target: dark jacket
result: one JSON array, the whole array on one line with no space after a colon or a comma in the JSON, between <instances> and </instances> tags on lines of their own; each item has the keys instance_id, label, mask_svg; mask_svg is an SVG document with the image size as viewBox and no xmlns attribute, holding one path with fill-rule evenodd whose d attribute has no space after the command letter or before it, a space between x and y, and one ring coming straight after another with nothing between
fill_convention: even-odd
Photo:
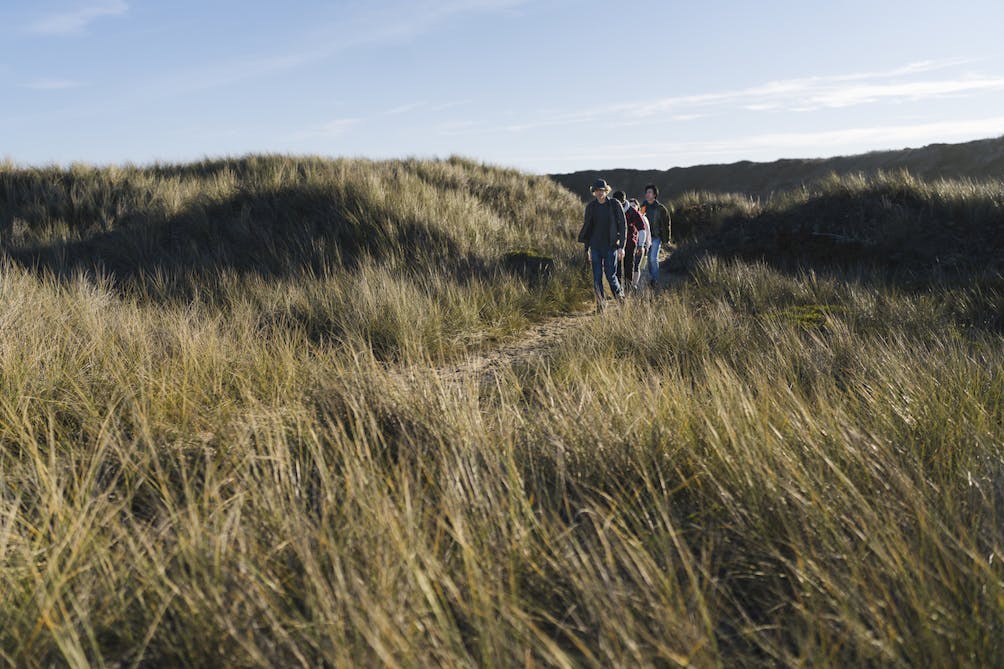
<instances>
[{"instance_id":1,"label":"dark jacket","mask_svg":"<svg viewBox=\"0 0 1004 669\"><path fill-rule=\"evenodd\" d=\"M650 234L652 239L658 238L669 243L671 239L671 219L668 209L657 200L650 205L644 202L642 211L648 219L651 227Z\"/></svg>"},{"instance_id":2,"label":"dark jacket","mask_svg":"<svg viewBox=\"0 0 1004 669\"><path fill-rule=\"evenodd\" d=\"M625 239L626 227L626 219L621 204L609 197L602 205L595 199L586 206L583 226L579 234L578 241L588 248L595 246L601 250L623 248ZM593 243L594 241L605 242L607 244Z\"/></svg>"}]
</instances>

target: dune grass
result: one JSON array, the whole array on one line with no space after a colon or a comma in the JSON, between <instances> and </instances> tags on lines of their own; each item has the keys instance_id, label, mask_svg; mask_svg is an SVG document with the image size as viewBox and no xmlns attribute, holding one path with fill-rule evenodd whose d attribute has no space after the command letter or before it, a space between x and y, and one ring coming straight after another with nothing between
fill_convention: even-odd
<instances>
[{"instance_id":1,"label":"dune grass","mask_svg":"<svg viewBox=\"0 0 1004 669\"><path fill-rule=\"evenodd\" d=\"M254 310L265 325L297 326L311 337L349 345L363 340L382 353L444 359L483 339L486 332L512 337L533 320L577 310L589 295L568 238L578 230L579 207L574 197L548 180L458 159L437 162L344 160L253 156L195 164L101 169L85 166L0 170L0 231L9 257L22 266L68 280L81 275L108 282L127 299L144 305L204 307L222 314ZM526 248L553 260L553 281L540 282L506 269L506 255Z\"/></svg>"},{"instance_id":2,"label":"dune grass","mask_svg":"<svg viewBox=\"0 0 1004 669\"><path fill-rule=\"evenodd\" d=\"M861 175L831 176L797 190L780 192L762 200L746 196L690 192L675 200L674 235L683 244L675 262L681 267L707 254L757 260L791 268L807 265L868 266L923 282L971 278L974 274L992 277L1004 274L1004 181L944 180L925 182L902 170L869 177Z\"/></svg>"},{"instance_id":3,"label":"dune grass","mask_svg":"<svg viewBox=\"0 0 1004 669\"><path fill-rule=\"evenodd\" d=\"M553 344L544 357L456 381L433 373L438 364L477 352L489 337L513 337L533 319L575 308L587 282L572 257L578 204L545 182L463 161L338 164L305 160L330 178L331 195L311 206L344 213L337 185L374 179L373 202L389 183L407 183L423 204L455 196L478 219L424 223L469 255L479 271L434 275L439 250L407 249L397 234L357 265L319 250L313 267L290 240L334 241L341 223L301 228L264 217L267 256L257 267L245 258L258 247L237 235L228 247L147 265L101 244L122 225L141 248L184 251L181 241L153 232L165 220L206 230L228 219L206 199L180 219L122 213L104 232L89 231L74 211L25 205L24 170L7 175L7 212L16 190L18 220L69 232L10 244L0 275L0 590L0 660L13 666L993 666L1004 653L1004 353L999 326L1002 287L984 279L916 290L866 272L793 272L754 262L705 257L684 286L587 319ZM504 269L503 256L531 244L556 262L554 273L535 282ZM114 183L207 178L221 163L127 171ZM385 229L399 231L428 207L397 203ZM249 172L297 162L271 157L241 162ZM116 261L93 271L78 241ZM550 237L530 233L544 213L562 224Z\"/></svg>"}]
</instances>

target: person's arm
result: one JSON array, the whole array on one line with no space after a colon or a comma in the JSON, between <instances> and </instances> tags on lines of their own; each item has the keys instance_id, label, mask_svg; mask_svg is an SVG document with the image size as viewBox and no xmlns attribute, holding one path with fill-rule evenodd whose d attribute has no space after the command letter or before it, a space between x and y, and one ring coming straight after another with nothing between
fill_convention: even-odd
<instances>
[{"instance_id":1,"label":"person's arm","mask_svg":"<svg viewBox=\"0 0 1004 669\"><path fill-rule=\"evenodd\" d=\"M671 243L671 220L668 208L665 205L661 205L661 210L663 234L663 240L667 243Z\"/></svg>"},{"instance_id":2,"label":"person's arm","mask_svg":"<svg viewBox=\"0 0 1004 669\"><path fill-rule=\"evenodd\" d=\"M614 208L615 214L615 221L617 238L616 243L616 248L620 250L624 249L626 238L626 219L625 212L618 203Z\"/></svg>"},{"instance_id":3,"label":"person's arm","mask_svg":"<svg viewBox=\"0 0 1004 669\"><path fill-rule=\"evenodd\" d=\"M647 246L651 245L652 231L652 227L646 215L640 212L639 215L644 233L644 241L639 240L639 246L644 246L647 251Z\"/></svg>"}]
</instances>

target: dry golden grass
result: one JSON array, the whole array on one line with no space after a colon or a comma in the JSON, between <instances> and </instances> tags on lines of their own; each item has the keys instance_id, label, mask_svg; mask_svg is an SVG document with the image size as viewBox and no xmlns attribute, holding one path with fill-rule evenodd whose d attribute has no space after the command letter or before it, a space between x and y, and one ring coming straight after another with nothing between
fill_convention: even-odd
<instances>
[{"instance_id":1,"label":"dry golden grass","mask_svg":"<svg viewBox=\"0 0 1004 669\"><path fill-rule=\"evenodd\" d=\"M243 262L254 247L187 256L143 274L119 255L117 271L88 272L86 259L14 245L0 270L0 638L0 659L11 666L906 666L995 666L1004 652L1004 351L999 324L1000 285L989 282L908 289L865 274L783 273L766 265L705 259L685 286L587 319L555 341L541 361L526 360L466 379L440 379L434 367L516 334L531 320L576 307L589 288L574 263L575 199L542 181L465 162L345 164L305 161L331 178L323 204L343 227L349 185L373 178L372 199L401 183L419 203L394 202L387 230L420 221L432 200L459 198L452 218L429 221L484 267L470 276L436 273L437 249L406 249L394 233L379 252L362 236L368 260L358 266L321 254L321 266L279 271L304 248L279 240L335 239L337 233L315 222L309 235L267 235L266 272ZM494 265L506 250L530 243L556 258L555 274L532 285ZM87 172L119 185L184 178L165 172ZM52 230L81 229L67 213L47 219ZM216 197L177 184L178 201ZM546 240L530 230L542 222L558 226ZM5 174L7 194L27 187ZM122 228L147 226L124 212ZM254 189L236 176L230 190Z\"/></svg>"}]
</instances>

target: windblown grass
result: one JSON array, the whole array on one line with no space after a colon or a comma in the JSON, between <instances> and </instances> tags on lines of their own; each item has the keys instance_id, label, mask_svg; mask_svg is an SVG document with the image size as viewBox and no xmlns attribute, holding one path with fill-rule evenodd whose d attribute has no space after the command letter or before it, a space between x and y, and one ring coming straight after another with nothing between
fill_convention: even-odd
<instances>
[{"instance_id":1,"label":"windblown grass","mask_svg":"<svg viewBox=\"0 0 1004 669\"><path fill-rule=\"evenodd\" d=\"M906 276L913 274L921 280L1004 274L1004 181L943 180L924 182L903 171L869 177L854 175L839 177L835 175L798 190L781 192L764 201L743 196L692 192L675 200L674 230L680 241L686 241L675 262L680 266L707 254L766 261L789 268L807 264L847 266L869 265Z\"/></svg>"},{"instance_id":2,"label":"windblown grass","mask_svg":"<svg viewBox=\"0 0 1004 669\"><path fill-rule=\"evenodd\" d=\"M197 268L164 262L153 274L140 264L89 274L81 257L36 267L14 248L0 270L0 573L0 659L13 666L806 666L985 666L999 664L1004 646L1004 354L999 327L1001 286L985 281L912 291L865 273L782 272L765 264L704 258L685 287L585 320L537 362L520 362L483 378L444 381L433 370L440 361L477 350L488 328L513 335L533 317L572 305L582 280L562 244L527 232L552 200L562 210L565 196L514 173L453 161L372 165L379 174L393 166L467 202L491 202L524 218L468 247L459 221L445 232L487 266L487 274L423 276L437 251L367 250L368 261L294 272L253 270L234 249L216 252ZM491 265L530 240L558 263L555 274L535 285ZM162 169L159 180L204 175L204 166ZM273 236L272 259L298 257ZM536 198L536 211L521 211L520 198Z\"/></svg>"},{"instance_id":3,"label":"windblown grass","mask_svg":"<svg viewBox=\"0 0 1004 669\"><path fill-rule=\"evenodd\" d=\"M105 280L128 299L144 304L202 305L224 314L252 307L264 322L299 326L311 336L349 344L368 340L378 351L397 354L415 353L438 359L459 353L490 329L512 337L531 320L576 310L588 294L567 241L579 228L577 200L548 180L461 160L376 162L254 156L189 165L134 168L6 169L0 172L0 230L9 255L21 265L67 279L81 274ZM535 282L506 270L505 256L511 251L528 248L554 259L553 281Z\"/></svg>"}]
</instances>

